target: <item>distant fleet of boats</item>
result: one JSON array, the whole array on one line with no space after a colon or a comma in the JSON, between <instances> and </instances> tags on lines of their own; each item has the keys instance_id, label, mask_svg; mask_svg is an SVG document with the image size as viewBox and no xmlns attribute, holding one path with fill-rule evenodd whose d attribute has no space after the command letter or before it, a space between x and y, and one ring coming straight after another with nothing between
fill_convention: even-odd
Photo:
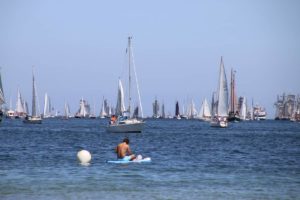
<instances>
[{"instance_id":1,"label":"distant fleet of boats","mask_svg":"<svg viewBox=\"0 0 300 200\"><path fill-rule=\"evenodd\" d=\"M253 105L253 100L250 108L247 104L246 97L241 97L237 98L236 88L235 83L235 72L232 68L231 72L230 97L227 85L227 81L223 59L221 56L218 84L218 88L216 92L213 92L211 103L210 105L205 97L198 112L195 105L192 99L186 110L182 105L182 113L180 113L179 101L176 101L175 106L175 113L173 117L169 115L165 117L164 104L162 106L162 112L160 116L159 111L159 103L156 98L153 104L153 118L164 118L187 119L195 119L210 122L211 126L216 127L227 127L229 122L236 122L246 120L265 120L267 115L267 114L264 108L258 105Z\"/></svg>"},{"instance_id":2,"label":"distant fleet of boats","mask_svg":"<svg viewBox=\"0 0 300 200\"><path fill-rule=\"evenodd\" d=\"M283 120L300 121L300 98L299 94L298 96L291 94L288 95L284 94L281 96L277 95L277 100L275 103L276 111L275 116L275 120Z\"/></svg>"},{"instance_id":3,"label":"distant fleet of boats","mask_svg":"<svg viewBox=\"0 0 300 200\"><path fill-rule=\"evenodd\" d=\"M111 118L106 130L109 132L142 132L144 126L142 105L136 73L132 48L132 37L128 37L128 45L126 49L128 64L127 68L128 74L127 78L128 84L127 89L127 104L125 107L125 96L123 84L121 79L118 80L117 104L115 108L103 97L99 115L96 114L94 105L92 110L88 101L82 98L79 102L79 109L73 116L67 102L65 102L63 115L61 114L51 106L51 100L47 92L45 95L43 112L41 115L37 95L35 78L34 73L32 69L32 103L31 114L29 111L27 102L22 97L20 90L17 88L17 99L15 109L13 111L11 99L9 108L5 107L5 99L0 73L0 123L4 117L14 119L22 118L24 123L41 124L43 119L58 117L63 119L76 118L86 118L95 119L96 117L103 118ZM152 118L157 119L161 119L173 118L178 120L185 119L192 119L210 122L211 127L228 127L228 122L235 122L247 120L265 120L267 115L265 108L253 103L249 107L246 97L242 96L238 98L236 90L236 71L231 68L230 87L229 91L223 58L221 56L217 89L213 93L210 105L206 98L202 101L201 106L198 111L192 98L189 104L180 108L179 101L175 101L175 110L174 115L165 112L165 106L163 102L161 106L156 97L153 103L153 113ZM283 94L282 96L278 96L275 103L276 111L275 120L283 120L300 121L300 96ZM133 102L133 82L135 83L136 97L137 101Z\"/></svg>"}]
</instances>

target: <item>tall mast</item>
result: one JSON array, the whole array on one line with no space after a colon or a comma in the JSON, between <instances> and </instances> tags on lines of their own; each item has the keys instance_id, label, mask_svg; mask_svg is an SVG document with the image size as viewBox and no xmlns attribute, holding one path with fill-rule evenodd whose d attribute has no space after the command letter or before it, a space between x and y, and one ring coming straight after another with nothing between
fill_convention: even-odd
<instances>
[{"instance_id":1,"label":"tall mast","mask_svg":"<svg viewBox=\"0 0 300 200\"><path fill-rule=\"evenodd\" d=\"M234 99L234 73L232 68L231 70L231 92L230 90L231 94L230 93L231 97L230 95L231 103L231 107L230 105L231 109L230 107L231 110L230 111L234 113L235 108L234 107L234 102L235 104Z\"/></svg>"},{"instance_id":2,"label":"tall mast","mask_svg":"<svg viewBox=\"0 0 300 200\"><path fill-rule=\"evenodd\" d=\"M237 104L236 97L237 99L236 94L236 90L235 77L236 71L232 69L231 70L231 81L230 85L231 83L230 88L231 88L230 95L230 112L235 113L235 111L237 110L236 106Z\"/></svg>"},{"instance_id":3,"label":"tall mast","mask_svg":"<svg viewBox=\"0 0 300 200\"><path fill-rule=\"evenodd\" d=\"M35 85L34 70L34 65L32 68L32 116L37 116L36 105L36 96Z\"/></svg>"},{"instance_id":4,"label":"tall mast","mask_svg":"<svg viewBox=\"0 0 300 200\"><path fill-rule=\"evenodd\" d=\"M132 36L128 37L128 48L129 64L129 104L128 109L129 115L131 112L131 41L132 37L130 37Z\"/></svg>"},{"instance_id":5,"label":"tall mast","mask_svg":"<svg viewBox=\"0 0 300 200\"><path fill-rule=\"evenodd\" d=\"M2 83L1 74L1 69L2 69L0 66L0 111L1 109L1 105L5 103L5 99L4 94Z\"/></svg>"}]
</instances>

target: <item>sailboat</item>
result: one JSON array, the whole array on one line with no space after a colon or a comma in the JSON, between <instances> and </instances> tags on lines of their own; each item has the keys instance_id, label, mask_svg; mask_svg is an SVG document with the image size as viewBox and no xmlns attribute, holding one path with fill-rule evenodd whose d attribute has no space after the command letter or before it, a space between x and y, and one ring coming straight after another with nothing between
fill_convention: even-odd
<instances>
[{"instance_id":1,"label":"sailboat","mask_svg":"<svg viewBox=\"0 0 300 200\"><path fill-rule=\"evenodd\" d=\"M196 119L198 114L197 110L196 109L195 104L193 100L194 99L192 99L187 111L187 118L190 119Z\"/></svg>"},{"instance_id":2,"label":"sailboat","mask_svg":"<svg viewBox=\"0 0 300 200\"><path fill-rule=\"evenodd\" d=\"M25 118L28 114L29 112L28 104L27 101L23 101L24 114Z\"/></svg>"},{"instance_id":3,"label":"sailboat","mask_svg":"<svg viewBox=\"0 0 300 200\"><path fill-rule=\"evenodd\" d=\"M183 103L182 110L182 114L180 115L181 119L188 119L188 116L185 110L185 106Z\"/></svg>"},{"instance_id":4,"label":"sailboat","mask_svg":"<svg viewBox=\"0 0 300 200\"><path fill-rule=\"evenodd\" d=\"M19 88L18 87L17 94L17 100L15 114L15 118L22 118L26 116L26 111L24 106L24 102L21 95Z\"/></svg>"},{"instance_id":5,"label":"sailboat","mask_svg":"<svg viewBox=\"0 0 300 200\"><path fill-rule=\"evenodd\" d=\"M231 71L231 75L230 92L230 109L228 119L228 121L236 121L234 122L240 121L240 114L237 108L238 107L237 104L236 86L235 83L235 76L236 70L235 72L232 68Z\"/></svg>"},{"instance_id":6,"label":"sailboat","mask_svg":"<svg viewBox=\"0 0 300 200\"><path fill-rule=\"evenodd\" d=\"M205 97L204 101L203 101L199 112L198 119L204 121L210 121L211 119L211 113L208 102L207 101Z\"/></svg>"},{"instance_id":7,"label":"sailboat","mask_svg":"<svg viewBox=\"0 0 300 200\"><path fill-rule=\"evenodd\" d=\"M36 124L40 124L42 123L42 119L39 113L39 109L38 102L37 94L35 81L34 72L32 72L33 79L32 80L32 115L30 116L26 116L23 122L26 123Z\"/></svg>"},{"instance_id":8,"label":"sailboat","mask_svg":"<svg viewBox=\"0 0 300 200\"><path fill-rule=\"evenodd\" d=\"M153 116L152 117L156 119L160 118L159 111L159 104L157 99L155 97L155 100L153 104L152 103L153 109Z\"/></svg>"},{"instance_id":9,"label":"sailboat","mask_svg":"<svg viewBox=\"0 0 300 200\"><path fill-rule=\"evenodd\" d=\"M92 119L96 119L95 106L95 102L93 106L93 111L90 113L89 118Z\"/></svg>"},{"instance_id":10,"label":"sailboat","mask_svg":"<svg viewBox=\"0 0 300 200\"><path fill-rule=\"evenodd\" d=\"M102 119L106 117L107 117L108 114L107 114L106 110L104 96L102 100L102 105L100 113L100 118Z\"/></svg>"},{"instance_id":11,"label":"sailboat","mask_svg":"<svg viewBox=\"0 0 300 200\"><path fill-rule=\"evenodd\" d=\"M6 114L6 118L13 119L15 119L15 113L12 109L12 101L10 96L10 103L9 110L7 110Z\"/></svg>"},{"instance_id":12,"label":"sailboat","mask_svg":"<svg viewBox=\"0 0 300 200\"><path fill-rule=\"evenodd\" d=\"M85 118L90 116L90 106L87 101L82 98L80 101L80 107L78 111L75 115L75 118Z\"/></svg>"},{"instance_id":13,"label":"sailboat","mask_svg":"<svg viewBox=\"0 0 300 200\"><path fill-rule=\"evenodd\" d=\"M246 120L247 118L247 110L246 97L242 97L240 98L241 100L240 115L240 119L242 120Z\"/></svg>"},{"instance_id":14,"label":"sailboat","mask_svg":"<svg viewBox=\"0 0 300 200\"><path fill-rule=\"evenodd\" d=\"M64 114L63 119L69 119L70 115L70 109L68 103L65 103L64 108Z\"/></svg>"},{"instance_id":15,"label":"sailboat","mask_svg":"<svg viewBox=\"0 0 300 200\"><path fill-rule=\"evenodd\" d=\"M45 94L44 107L43 118L50 118L51 116L51 103L50 98L46 92Z\"/></svg>"},{"instance_id":16,"label":"sailboat","mask_svg":"<svg viewBox=\"0 0 300 200\"><path fill-rule=\"evenodd\" d=\"M3 88L2 84L1 73L0 74L0 121L1 123L4 113L2 109L3 105L4 103L5 105L5 101Z\"/></svg>"},{"instance_id":17,"label":"sailboat","mask_svg":"<svg viewBox=\"0 0 300 200\"><path fill-rule=\"evenodd\" d=\"M175 108L175 114L174 118L179 120L180 119L181 119L179 108L179 103L180 102L176 101Z\"/></svg>"},{"instance_id":18,"label":"sailboat","mask_svg":"<svg viewBox=\"0 0 300 200\"><path fill-rule=\"evenodd\" d=\"M121 116L125 111L125 107L124 92L122 81L119 78L118 87L117 102L115 113L116 116Z\"/></svg>"},{"instance_id":19,"label":"sailboat","mask_svg":"<svg viewBox=\"0 0 300 200\"><path fill-rule=\"evenodd\" d=\"M112 116L112 119L107 129L108 132L123 133L142 132L144 125L144 121L143 121L139 119L135 115L139 112L139 108L141 111L141 115L143 118L143 113L141 104L141 100L139 90L138 84L133 57L132 51L131 42L132 37L128 37L128 48L126 49L126 53L128 53L128 71L129 69L128 78L128 108L129 109L125 110L124 92L122 83L120 79L119 80L118 95L115 115L117 116L117 119ZM131 83L131 77L132 65L133 63L133 68L137 90L139 102L139 107L133 110L135 111L132 116L131 111L131 102L132 98Z\"/></svg>"},{"instance_id":20,"label":"sailboat","mask_svg":"<svg viewBox=\"0 0 300 200\"><path fill-rule=\"evenodd\" d=\"M213 117L211 121L211 126L214 127L219 127L223 128L228 126L228 89L226 75L223 60L221 56L220 68L219 81L219 83L217 95L218 100L217 101L217 106L216 113Z\"/></svg>"},{"instance_id":21,"label":"sailboat","mask_svg":"<svg viewBox=\"0 0 300 200\"><path fill-rule=\"evenodd\" d=\"M165 109L164 102L162 105L161 118L165 119L166 118Z\"/></svg>"}]
</instances>

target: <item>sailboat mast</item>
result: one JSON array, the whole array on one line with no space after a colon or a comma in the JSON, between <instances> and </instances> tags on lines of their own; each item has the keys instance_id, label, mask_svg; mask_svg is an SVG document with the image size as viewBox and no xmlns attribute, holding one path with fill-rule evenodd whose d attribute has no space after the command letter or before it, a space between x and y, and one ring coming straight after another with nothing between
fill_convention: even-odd
<instances>
[{"instance_id":1,"label":"sailboat mast","mask_svg":"<svg viewBox=\"0 0 300 200\"><path fill-rule=\"evenodd\" d=\"M32 68L32 78L33 76L32 82L33 80L32 84L33 82L32 89L32 116L37 116L36 107L36 98L35 87L35 83L34 72Z\"/></svg>"},{"instance_id":2,"label":"sailboat mast","mask_svg":"<svg viewBox=\"0 0 300 200\"><path fill-rule=\"evenodd\" d=\"M235 112L235 81L234 72L232 68L231 71L231 98L230 96L231 102L231 112Z\"/></svg>"},{"instance_id":3,"label":"sailboat mast","mask_svg":"<svg viewBox=\"0 0 300 200\"><path fill-rule=\"evenodd\" d=\"M132 36L128 37L128 49L129 65L129 104L128 109L129 115L131 112L131 41L132 37L130 37Z\"/></svg>"},{"instance_id":4,"label":"sailboat mast","mask_svg":"<svg viewBox=\"0 0 300 200\"><path fill-rule=\"evenodd\" d=\"M3 89L1 75L1 69L2 69L0 66L0 112L1 110L2 103L3 105L5 102L4 92Z\"/></svg>"},{"instance_id":5,"label":"sailboat mast","mask_svg":"<svg viewBox=\"0 0 300 200\"><path fill-rule=\"evenodd\" d=\"M0 114L2 111L2 105L5 104L4 92L3 89L1 75L1 66L0 69ZM1 119L1 115L0 117Z\"/></svg>"}]
</instances>

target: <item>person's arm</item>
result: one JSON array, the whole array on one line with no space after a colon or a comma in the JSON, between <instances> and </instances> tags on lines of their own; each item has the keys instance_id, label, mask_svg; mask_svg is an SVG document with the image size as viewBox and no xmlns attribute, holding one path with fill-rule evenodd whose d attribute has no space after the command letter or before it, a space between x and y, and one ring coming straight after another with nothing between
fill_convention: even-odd
<instances>
[{"instance_id":1,"label":"person's arm","mask_svg":"<svg viewBox=\"0 0 300 200\"><path fill-rule=\"evenodd\" d=\"M118 145L115 149L115 153L118 153Z\"/></svg>"},{"instance_id":2,"label":"person's arm","mask_svg":"<svg viewBox=\"0 0 300 200\"><path fill-rule=\"evenodd\" d=\"M128 152L130 156L132 153L130 148L128 144Z\"/></svg>"}]
</instances>

